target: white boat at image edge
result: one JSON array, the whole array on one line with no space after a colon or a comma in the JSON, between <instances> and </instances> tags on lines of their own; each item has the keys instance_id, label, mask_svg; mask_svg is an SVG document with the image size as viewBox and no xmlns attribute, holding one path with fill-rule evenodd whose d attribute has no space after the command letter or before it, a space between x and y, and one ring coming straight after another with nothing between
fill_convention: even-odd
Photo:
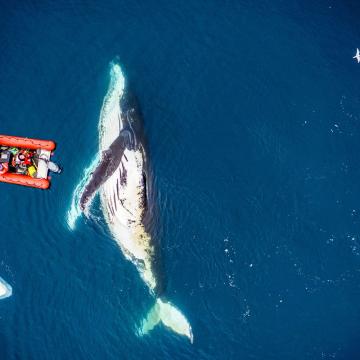
<instances>
[{"instance_id":1,"label":"white boat at image edge","mask_svg":"<svg viewBox=\"0 0 360 360\"><path fill-rule=\"evenodd\" d=\"M12 288L4 279L0 277L0 300L11 296L12 294Z\"/></svg>"}]
</instances>

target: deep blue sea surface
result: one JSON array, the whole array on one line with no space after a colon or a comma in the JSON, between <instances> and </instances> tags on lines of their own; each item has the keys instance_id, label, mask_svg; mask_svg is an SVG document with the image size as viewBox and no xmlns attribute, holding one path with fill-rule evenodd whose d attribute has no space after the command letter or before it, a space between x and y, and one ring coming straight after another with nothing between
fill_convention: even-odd
<instances>
[{"instance_id":1,"label":"deep blue sea surface","mask_svg":"<svg viewBox=\"0 0 360 360\"><path fill-rule=\"evenodd\" d=\"M54 177L49 192L1 183L0 274L13 288L13 296L0 302L0 359L21 359L268 359L285 360L324 359L360 360L360 65L352 58L360 44L360 2L352 1L319 0L135 1L0 1L0 133L54 140L58 143L55 159L65 167L62 175ZM76 231L70 231L65 220L74 188L98 149L97 121L109 81L109 63L117 56L141 103L157 194L159 235L166 272L168 297L179 306L193 326L194 344L159 325L147 337L136 336L136 329L154 301L131 262L127 262L105 227L80 218Z\"/></svg>"}]
</instances>

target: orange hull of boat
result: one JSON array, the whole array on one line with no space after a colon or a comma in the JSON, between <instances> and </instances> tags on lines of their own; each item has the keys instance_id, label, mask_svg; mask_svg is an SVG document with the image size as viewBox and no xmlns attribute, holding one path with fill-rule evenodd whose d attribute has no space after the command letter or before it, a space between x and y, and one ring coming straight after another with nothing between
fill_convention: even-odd
<instances>
[{"instance_id":1,"label":"orange hull of boat","mask_svg":"<svg viewBox=\"0 0 360 360\"><path fill-rule=\"evenodd\" d=\"M25 175L10 173L5 173L7 174L0 175L0 180L1 182L5 182L15 184L42 189L48 189L50 185L50 183L48 179L36 179L29 176Z\"/></svg>"},{"instance_id":2,"label":"orange hull of boat","mask_svg":"<svg viewBox=\"0 0 360 360\"><path fill-rule=\"evenodd\" d=\"M3 135L0 134L0 146L5 146L16 147L34 150L38 149L42 149L50 151L53 151L57 145L52 141L43 140L28 138L11 136Z\"/></svg>"}]
</instances>

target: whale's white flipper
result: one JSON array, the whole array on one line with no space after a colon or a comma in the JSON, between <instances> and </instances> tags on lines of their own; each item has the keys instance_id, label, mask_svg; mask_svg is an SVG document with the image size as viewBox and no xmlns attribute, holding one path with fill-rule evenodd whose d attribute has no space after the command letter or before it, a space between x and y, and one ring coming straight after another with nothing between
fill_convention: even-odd
<instances>
[{"instance_id":1,"label":"whale's white flipper","mask_svg":"<svg viewBox=\"0 0 360 360\"><path fill-rule=\"evenodd\" d=\"M111 63L110 72L110 82L108 90L103 102L99 124L99 130L101 134L104 133L104 129L115 138L117 137L120 131L119 126L118 128L120 113L119 100L124 92L125 82L125 78L118 63ZM98 153L89 166L85 169L81 179L74 190L72 197L70 208L67 212L67 224L71 230L75 230L77 219L81 216L82 212L80 208L80 199L86 186L91 178L92 173L94 172L100 161L100 154ZM107 137L103 145L104 149L110 146L114 139ZM88 209L90 206L92 201L88 201ZM87 215L88 211L85 211L85 215Z\"/></svg>"},{"instance_id":2,"label":"whale's white flipper","mask_svg":"<svg viewBox=\"0 0 360 360\"><path fill-rule=\"evenodd\" d=\"M79 205L81 196L84 191L84 189L88 182L97 165L98 165L100 157L98 153L93 159L89 166L85 168L81 178L79 182L75 188L73 193L70 207L67 213L66 219L68 225L71 230L75 230L76 224L76 220L80 217L82 213ZM90 201L89 204L90 206Z\"/></svg>"},{"instance_id":3,"label":"whale's white flipper","mask_svg":"<svg viewBox=\"0 0 360 360\"><path fill-rule=\"evenodd\" d=\"M153 306L148 313L146 317L142 322L142 326L140 330L140 335L145 335L155 327L158 323L162 322L166 326L178 334L183 335L189 338L191 343L193 342L193 336L191 326L187 319L181 312L181 311L169 302L166 302L158 298Z\"/></svg>"}]
</instances>

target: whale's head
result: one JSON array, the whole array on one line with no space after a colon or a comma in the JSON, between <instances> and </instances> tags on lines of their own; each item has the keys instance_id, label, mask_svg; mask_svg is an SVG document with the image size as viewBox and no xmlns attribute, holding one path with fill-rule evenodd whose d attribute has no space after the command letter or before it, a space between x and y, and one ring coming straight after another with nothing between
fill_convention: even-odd
<instances>
[{"instance_id":1,"label":"whale's head","mask_svg":"<svg viewBox=\"0 0 360 360\"><path fill-rule=\"evenodd\" d=\"M99 125L100 145L100 150L103 151L107 150L123 130L127 130L136 141L133 146L139 146L143 140L143 124L141 111L136 97L133 93L120 65L117 60L110 63L110 81L108 91L104 100L101 112Z\"/></svg>"}]
</instances>

